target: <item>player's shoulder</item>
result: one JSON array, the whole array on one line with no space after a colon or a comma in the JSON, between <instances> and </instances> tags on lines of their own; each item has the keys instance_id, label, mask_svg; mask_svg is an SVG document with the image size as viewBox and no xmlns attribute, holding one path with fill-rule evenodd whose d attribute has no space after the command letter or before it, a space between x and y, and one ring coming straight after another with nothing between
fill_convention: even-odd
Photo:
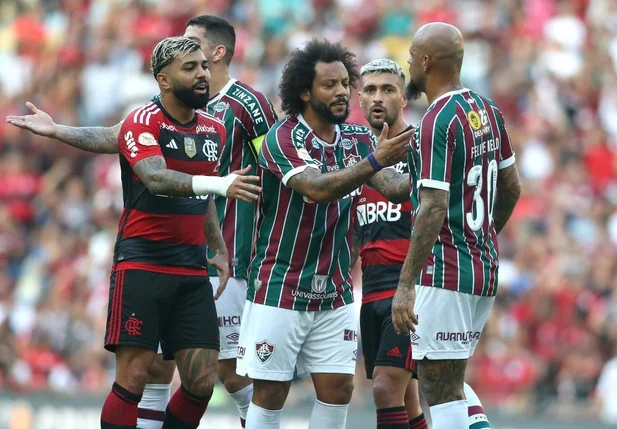
<instances>
[{"instance_id":1,"label":"player's shoulder","mask_svg":"<svg viewBox=\"0 0 617 429\"><path fill-rule=\"evenodd\" d=\"M308 135L309 131L296 116L286 116L286 117L276 122L266 134L266 141L270 144L280 144L284 142L294 142L298 140L301 135L305 137Z\"/></svg>"},{"instance_id":2,"label":"player's shoulder","mask_svg":"<svg viewBox=\"0 0 617 429\"><path fill-rule=\"evenodd\" d=\"M234 101L245 110L249 115L255 113L257 108L261 108L270 107L265 105L269 103L265 95L251 86L238 80L234 80L224 94L224 98Z\"/></svg>"},{"instance_id":3,"label":"player's shoulder","mask_svg":"<svg viewBox=\"0 0 617 429\"><path fill-rule=\"evenodd\" d=\"M349 146L349 142L354 143L354 144L358 142L370 145L376 145L377 139L371 129L364 125L348 123L340 124L341 132L341 144Z\"/></svg>"},{"instance_id":4,"label":"player's shoulder","mask_svg":"<svg viewBox=\"0 0 617 429\"><path fill-rule=\"evenodd\" d=\"M135 125L140 125L155 128L156 122L162 114L163 115L160 107L157 103L152 102L137 108L131 111L126 117L123 122L122 128Z\"/></svg>"},{"instance_id":5,"label":"player's shoulder","mask_svg":"<svg viewBox=\"0 0 617 429\"><path fill-rule=\"evenodd\" d=\"M195 110L197 118L198 127L201 126L220 128L225 128L224 123L219 119L208 113L202 109ZM205 131L208 132L215 132L213 131Z\"/></svg>"}]
</instances>

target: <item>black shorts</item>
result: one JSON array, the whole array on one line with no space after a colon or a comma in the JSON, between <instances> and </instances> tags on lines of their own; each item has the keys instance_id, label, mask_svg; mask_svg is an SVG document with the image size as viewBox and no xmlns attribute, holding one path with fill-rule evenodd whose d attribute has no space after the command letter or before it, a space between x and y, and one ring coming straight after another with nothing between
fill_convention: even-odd
<instances>
[{"instance_id":1,"label":"black shorts","mask_svg":"<svg viewBox=\"0 0 617 429\"><path fill-rule=\"evenodd\" d=\"M373 371L376 366L382 366L403 368L412 371L412 376L417 379L415 360L412 359L411 340L409 335L399 335L394 330L391 317L392 297L362 305L360 318L361 340L367 378L372 379Z\"/></svg>"},{"instance_id":2,"label":"black shorts","mask_svg":"<svg viewBox=\"0 0 617 429\"><path fill-rule=\"evenodd\" d=\"M219 332L212 288L208 276L191 276L166 274L133 269L112 272L111 279L105 341L105 348L113 353L118 345L141 347L157 352L160 340L165 359L173 359L173 355L179 350L191 348L219 349Z\"/></svg>"}]
</instances>

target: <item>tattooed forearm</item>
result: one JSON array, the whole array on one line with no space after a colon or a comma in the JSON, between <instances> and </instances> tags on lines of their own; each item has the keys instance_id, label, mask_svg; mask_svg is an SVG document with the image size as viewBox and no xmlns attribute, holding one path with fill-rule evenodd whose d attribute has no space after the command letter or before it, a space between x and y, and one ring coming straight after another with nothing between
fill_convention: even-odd
<instances>
[{"instance_id":1,"label":"tattooed forearm","mask_svg":"<svg viewBox=\"0 0 617 429\"><path fill-rule=\"evenodd\" d=\"M428 405L431 406L464 399L464 379L467 361L466 359L454 360L429 360L425 359L419 362L418 373L421 387L426 397Z\"/></svg>"},{"instance_id":2,"label":"tattooed forearm","mask_svg":"<svg viewBox=\"0 0 617 429\"><path fill-rule=\"evenodd\" d=\"M356 220L356 224L353 227L352 238L351 261L351 267L354 267L356 263L359 256L360 242L360 237L357 222Z\"/></svg>"},{"instance_id":3,"label":"tattooed forearm","mask_svg":"<svg viewBox=\"0 0 617 429\"><path fill-rule=\"evenodd\" d=\"M350 167L325 173L315 168L307 168L302 172L290 178L287 185L308 198L318 203L327 203L343 197L349 194L363 184L375 174L374 170L367 159L365 159Z\"/></svg>"},{"instance_id":4,"label":"tattooed forearm","mask_svg":"<svg viewBox=\"0 0 617 429\"><path fill-rule=\"evenodd\" d=\"M165 159L161 156L151 156L139 161L134 165L133 170L151 193L156 195L179 196L195 196L192 185L192 175L187 174L172 170L167 169Z\"/></svg>"},{"instance_id":5,"label":"tattooed forearm","mask_svg":"<svg viewBox=\"0 0 617 429\"><path fill-rule=\"evenodd\" d=\"M511 216L518 201L521 193L521 185L517 169L515 163L511 166L500 170L498 174L497 187L493 211L493 217L495 229L498 235L504 227Z\"/></svg>"},{"instance_id":6,"label":"tattooed forearm","mask_svg":"<svg viewBox=\"0 0 617 429\"><path fill-rule=\"evenodd\" d=\"M382 170L370 179L368 183L389 200L394 203L401 203L409 200L409 173L401 174L393 168L387 168Z\"/></svg>"},{"instance_id":7,"label":"tattooed forearm","mask_svg":"<svg viewBox=\"0 0 617 429\"><path fill-rule=\"evenodd\" d=\"M182 384L188 391L197 396L205 398L210 396L214 387L218 357L218 351L210 349L184 349L175 353L175 357Z\"/></svg>"},{"instance_id":8,"label":"tattooed forearm","mask_svg":"<svg viewBox=\"0 0 617 429\"><path fill-rule=\"evenodd\" d=\"M118 124L113 127L73 127L62 125L56 125L57 130L54 137L58 140L76 148L93 153L104 153L111 154L119 152L117 138L121 124Z\"/></svg>"},{"instance_id":9,"label":"tattooed forearm","mask_svg":"<svg viewBox=\"0 0 617 429\"><path fill-rule=\"evenodd\" d=\"M222 236L213 194L209 198L205 228L205 235L209 248L215 252L226 251L226 247Z\"/></svg>"},{"instance_id":10,"label":"tattooed forearm","mask_svg":"<svg viewBox=\"0 0 617 429\"><path fill-rule=\"evenodd\" d=\"M407 256L402 269L399 282L399 288L411 288L415 287L416 280L429 256L442 228L447 210L448 200L448 192L443 190L428 188L421 188L420 193L420 207L413 226L413 233L410 240L410 244Z\"/></svg>"}]
</instances>

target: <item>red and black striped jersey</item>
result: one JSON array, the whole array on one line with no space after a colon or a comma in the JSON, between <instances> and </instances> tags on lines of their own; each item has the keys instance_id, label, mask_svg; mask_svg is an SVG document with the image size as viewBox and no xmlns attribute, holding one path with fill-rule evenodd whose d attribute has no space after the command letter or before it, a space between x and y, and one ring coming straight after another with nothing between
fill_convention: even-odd
<instances>
[{"instance_id":1,"label":"red and black striped jersey","mask_svg":"<svg viewBox=\"0 0 617 429\"><path fill-rule=\"evenodd\" d=\"M395 204L389 201L376 190L368 186L363 186L357 207L356 220L357 233L360 240L360 251L362 275L363 304L383 299L390 298L395 294L402 266L408 251L410 235L412 206L410 201L400 204ZM408 173L407 163L401 162L393 167L402 174ZM405 132L413 127L409 127Z\"/></svg>"},{"instance_id":2,"label":"red and black striped jersey","mask_svg":"<svg viewBox=\"0 0 617 429\"><path fill-rule=\"evenodd\" d=\"M192 121L183 125L171 117L164 109L159 100L131 112L124 121L118 138L123 191L124 209L120 221L114 253L114 269L138 269L175 274L206 274L206 242L204 232L208 200L208 196L182 197L173 197L151 194L133 171L133 166L139 161L152 156L163 156L169 169L193 175L218 175L220 155L226 138L226 132L222 123L203 111L197 110Z\"/></svg>"}]
</instances>

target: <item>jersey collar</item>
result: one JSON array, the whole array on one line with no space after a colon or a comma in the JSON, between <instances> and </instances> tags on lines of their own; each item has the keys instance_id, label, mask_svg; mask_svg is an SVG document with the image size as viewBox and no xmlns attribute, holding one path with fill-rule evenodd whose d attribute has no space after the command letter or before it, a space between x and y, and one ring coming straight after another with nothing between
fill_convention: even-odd
<instances>
[{"instance_id":1,"label":"jersey collar","mask_svg":"<svg viewBox=\"0 0 617 429\"><path fill-rule=\"evenodd\" d=\"M470 91L468 88L462 88L462 89L450 91L441 95L441 96L434 100L434 101L429 107L429 108L434 106L438 101L444 98L457 94L459 94Z\"/></svg>"},{"instance_id":2,"label":"jersey collar","mask_svg":"<svg viewBox=\"0 0 617 429\"><path fill-rule=\"evenodd\" d=\"M306 127L313 133L314 139L315 139L322 145L326 147L332 147L336 146L339 141L341 137L341 131L340 127L337 123L336 126L336 133L335 140L333 143L327 142L323 140L316 135L312 129L304 119L302 115L303 114L298 114L297 117L299 122L301 123Z\"/></svg>"},{"instance_id":3,"label":"jersey collar","mask_svg":"<svg viewBox=\"0 0 617 429\"><path fill-rule=\"evenodd\" d=\"M233 78L230 78L228 82L225 85L214 98L213 98L209 100L208 105L218 102L227 92L230 88L237 80Z\"/></svg>"}]
</instances>

